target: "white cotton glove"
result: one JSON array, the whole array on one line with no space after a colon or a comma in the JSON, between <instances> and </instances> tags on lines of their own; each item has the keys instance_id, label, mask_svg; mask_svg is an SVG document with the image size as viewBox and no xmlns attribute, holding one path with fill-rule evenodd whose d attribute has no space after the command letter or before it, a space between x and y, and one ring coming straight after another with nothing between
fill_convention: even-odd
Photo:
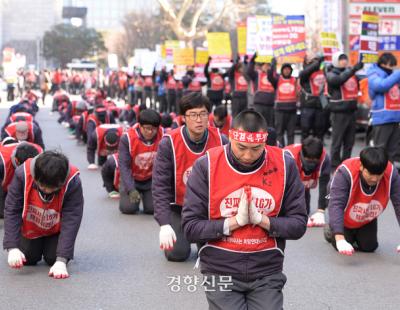
<instances>
[{"instance_id":1,"label":"white cotton glove","mask_svg":"<svg viewBox=\"0 0 400 310\"><path fill-rule=\"evenodd\" d=\"M323 212L318 211L314 213L308 220L307 226L310 227L323 227L325 224L325 216Z\"/></svg>"},{"instance_id":2,"label":"white cotton glove","mask_svg":"<svg viewBox=\"0 0 400 310\"><path fill-rule=\"evenodd\" d=\"M239 204L236 216L235 217L237 222L239 226L244 226L249 223L249 215L248 206L249 204L247 195L245 189L243 189L243 190Z\"/></svg>"},{"instance_id":3,"label":"white cotton glove","mask_svg":"<svg viewBox=\"0 0 400 310\"><path fill-rule=\"evenodd\" d=\"M98 168L99 167L95 164L89 164L88 166L88 170L97 170Z\"/></svg>"},{"instance_id":4,"label":"white cotton glove","mask_svg":"<svg viewBox=\"0 0 400 310\"><path fill-rule=\"evenodd\" d=\"M26 259L24 254L17 248L13 248L8 251L8 263L11 268L19 269L23 267L23 263L26 262Z\"/></svg>"},{"instance_id":5,"label":"white cotton glove","mask_svg":"<svg viewBox=\"0 0 400 310\"><path fill-rule=\"evenodd\" d=\"M49 276L54 278L55 279L64 279L69 277L69 275L67 271L66 263L65 263L61 261L56 261L52 267L51 267L49 272Z\"/></svg>"},{"instance_id":6,"label":"white cotton glove","mask_svg":"<svg viewBox=\"0 0 400 310\"><path fill-rule=\"evenodd\" d=\"M254 225L257 225L261 223L262 219L262 215L258 210L253 201L251 201L249 209L249 213L250 223Z\"/></svg>"},{"instance_id":7,"label":"white cotton glove","mask_svg":"<svg viewBox=\"0 0 400 310\"><path fill-rule=\"evenodd\" d=\"M172 250L175 242L176 242L176 235L171 225L162 225L160 228L159 238L160 240L160 248L163 250Z\"/></svg>"},{"instance_id":8,"label":"white cotton glove","mask_svg":"<svg viewBox=\"0 0 400 310\"><path fill-rule=\"evenodd\" d=\"M353 246L344 239L341 240L337 241L336 242L336 246L338 250L339 253L343 255L352 256L354 252L354 250Z\"/></svg>"}]
</instances>

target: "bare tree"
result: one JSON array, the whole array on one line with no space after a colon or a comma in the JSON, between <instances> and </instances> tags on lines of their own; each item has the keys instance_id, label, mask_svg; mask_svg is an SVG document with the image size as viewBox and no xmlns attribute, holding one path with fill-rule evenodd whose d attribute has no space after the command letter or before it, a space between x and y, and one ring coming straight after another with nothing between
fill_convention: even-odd
<instances>
[{"instance_id":1,"label":"bare tree","mask_svg":"<svg viewBox=\"0 0 400 310\"><path fill-rule=\"evenodd\" d=\"M243 19L249 15L258 13L259 14L268 11L267 0L226 0L218 2L214 0L200 0L196 1L190 0L173 1L167 0L158 0L161 8L166 16L166 22L175 34L177 38L190 44L195 40L205 37L207 31L214 29L229 31L235 28L236 22Z\"/></svg>"}]
</instances>

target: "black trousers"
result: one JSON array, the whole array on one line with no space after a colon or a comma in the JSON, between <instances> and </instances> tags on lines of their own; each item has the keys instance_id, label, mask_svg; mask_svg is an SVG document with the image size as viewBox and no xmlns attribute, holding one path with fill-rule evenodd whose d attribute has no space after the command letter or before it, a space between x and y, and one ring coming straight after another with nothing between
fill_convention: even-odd
<instances>
[{"instance_id":1,"label":"black trousers","mask_svg":"<svg viewBox=\"0 0 400 310\"><path fill-rule=\"evenodd\" d=\"M222 310L226 309L235 310L262 310L266 309L273 310L283 310L283 295L282 291L287 279L285 275L281 272L276 273L271 275L265 276L253 281L241 281L233 278L229 283L233 284L222 288L227 291L222 291L221 283L228 282L226 279L224 282L220 275L215 275L205 274L204 279L208 304L210 310ZM214 282L211 278L214 277Z\"/></svg>"},{"instance_id":2,"label":"black trousers","mask_svg":"<svg viewBox=\"0 0 400 310\"><path fill-rule=\"evenodd\" d=\"M166 94L162 94L164 95L160 95L158 96L159 106L159 112L161 113L168 112L168 104L166 96Z\"/></svg>"},{"instance_id":3,"label":"black trousers","mask_svg":"<svg viewBox=\"0 0 400 310\"><path fill-rule=\"evenodd\" d=\"M58 243L59 234L55 235L33 239L28 239L21 236L19 248L24 254L27 261L25 264L28 265L35 265L44 258L45 262L50 266L54 264L56 260L57 256L56 255L56 251Z\"/></svg>"},{"instance_id":4,"label":"black trousers","mask_svg":"<svg viewBox=\"0 0 400 310\"><path fill-rule=\"evenodd\" d=\"M301 108L301 124L302 140L306 138L311 134L316 137L323 141L326 125L326 113L323 109L307 108Z\"/></svg>"},{"instance_id":5,"label":"black trousers","mask_svg":"<svg viewBox=\"0 0 400 310\"><path fill-rule=\"evenodd\" d=\"M331 112L332 134L331 153L332 169L335 169L337 167L345 160L351 157L352 149L354 145L355 140L356 126L356 118L354 112L345 113Z\"/></svg>"},{"instance_id":6,"label":"black trousers","mask_svg":"<svg viewBox=\"0 0 400 310\"><path fill-rule=\"evenodd\" d=\"M379 146L385 148L388 154L389 160L393 162L396 154L400 150L398 149L400 138L400 130L399 123L391 123L387 124L373 126L372 132L374 145Z\"/></svg>"},{"instance_id":7,"label":"black trousers","mask_svg":"<svg viewBox=\"0 0 400 310\"><path fill-rule=\"evenodd\" d=\"M356 250L363 252L374 252L378 248L377 233L377 219L376 219L367 224L357 229L350 229L344 228L344 236L347 242L353 245ZM336 242L334 237L332 237L332 245L336 250Z\"/></svg>"},{"instance_id":8,"label":"black trousers","mask_svg":"<svg viewBox=\"0 0 400 310\"><path fill-rule=\"evenodd\" d=\"M175 91L167 91L167 105L166 110L165 112L169 113L175 111L176 111L176 102L177 98L176 93Z\"/></svg>"},{"instance_id":9,"label":"black trousers","mask_svg":"<svg viewBox=\"0 0 400 310\"><path fill-rule=\"evenodd\" d=\"M267 122L267 125L270 127L274 127L274 108L273 106L269 106L262 104L254 103L254 109L258 112L264 117Z\"/></svg>"},{"instance_id":10,"label":"black trousers","mask_svg":"<svg viewBox=\"0 0 400 310\"><path fill-rule=\"evenodd\" d=\"M4 217L5 200L6 198L7 193L3 191L3 189L0 185L0 219L3 219Z\"/></svg>"},{"instance_id":11,"label":"black trousers","mask_svg":"<svg viewBox=\"0 0 400 310\"><path fill-rule=\"evenodd\" d=\"M119 191L120 195L119 208L120 212L124 214L135 214L139 212L140 201L136 203L131 203L129 199L129 193L125 188L121 178L120 180ZM141 199L143 203L143 210L145 214L153 214L154 210L152 194L151 189L145 191L137 189L141 195Z\"/></svg>"},{"instance_id":12,"label":"black trousers","mask_svg":"<svg viewBox=\"0 0 400 310\"><path fill-rule=\"evenodd\" d=\"M242 111L246 109L248 104L247 100L247 96L245 97L234 97L233 96L231 105L232 107L232 116L233 118L237 115Z\"/></svg>"},{"instance_id":13,"label":"black trousers","mask_svg":"<svg viewBox=\"0 0 400 310\"><path fill-rule=\"evenodd\" d=\"M182 227L181 222L182 218L180 214L182 207L174 205L176 206L172 206L173 210L171 213L170 224L174 231L177 239L172 250L169 251L167 250L164 251L166 259L170 261L181 262L186 260L190 255L191 249L191 245L189 241L185 238Z\"/></svg>"},{"instance_id":14,"label":"black trousers","mask_svg":"<svg viewBox=\"0 0 400 310\"><path fill-rule=\"evenodd\" d=\"M275 110L275 126L277 134L277 139L280 143L280 147L285 147L283 146L294 144L294 139L296 123L296 117L297 119L296 111L291 111ZM285 132L287 137L287 145L285 142Z\"/></svg>"}]
</instances>

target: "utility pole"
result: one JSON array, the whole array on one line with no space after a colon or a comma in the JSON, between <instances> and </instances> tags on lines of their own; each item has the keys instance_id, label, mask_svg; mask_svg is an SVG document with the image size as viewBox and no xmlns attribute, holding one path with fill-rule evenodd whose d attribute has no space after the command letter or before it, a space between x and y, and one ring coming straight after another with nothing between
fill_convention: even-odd
<instances>
[{"instance_id":1,"label":"utility pole","mask_svg":"<svg viewBox=\"0 0 400 310\"><path fill-rule=\"evenodd\" d=\"M349 54L349 4L350 0L341 0L341 10L342 14L341 18L342 24L342 39L344 51L347 54Z\"/></svg>"}]
</instances>

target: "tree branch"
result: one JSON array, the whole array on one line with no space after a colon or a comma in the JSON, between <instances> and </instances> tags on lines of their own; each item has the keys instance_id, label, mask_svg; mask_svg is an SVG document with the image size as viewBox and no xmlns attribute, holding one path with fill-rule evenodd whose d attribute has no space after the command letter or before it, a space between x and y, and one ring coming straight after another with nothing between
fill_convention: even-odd
<instances>
[{"instance_id":1,"label":"tree branch","mask_svg":"<svg viewBox=\"0 0 400 310\"><path fill-rule=\"evenodd\" d=\"M168 0L158 0L159 3L163 9L169 16L172 19L177 19L177 17L174 11L174 10L170 4Z\"/></svg>"}]
</instances>

